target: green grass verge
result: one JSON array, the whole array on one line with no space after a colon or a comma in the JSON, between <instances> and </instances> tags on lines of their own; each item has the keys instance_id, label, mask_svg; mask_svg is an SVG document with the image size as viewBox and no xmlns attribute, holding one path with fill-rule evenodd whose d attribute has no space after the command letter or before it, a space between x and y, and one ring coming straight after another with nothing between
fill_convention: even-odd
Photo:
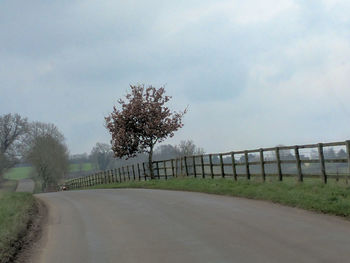
<instances>
[{"instance_id":1,"label":"green grass verge","mask_svg":"<svg viewBox=\"0 0 350 263\"><path fill-rule=\"evenodd\" d=\"M8 262L12 262L12 259L16 252L20 244L19 241L23 236L26 232L28 225L32 219L33 215L35 211L35 201L33 195L28 193L4 193L0 198L0 262L3 263Z\"/></svg>"},{"instance_id":2,"label":"green grass verge","mask_svg":"<svg viewBox=\"0 0 350 263\"><path fill-rule=\"evenodd\" d=\"M9 170L9 171L4 174L4 178L10 180L19 180L29 178L31 173L32 173L33 169L32 167L16 167Z\"/></svg>"},{"instance_id":3,"label":"green grass verge","mask_svg":"<svg viewBox=\"0 0 350 263\"><path fill-rule=\"evenodd\" d=\"M89 171L93 169L92 164L93 163L84 163L80 166L79 164L70 164L69 167L69 171L72 172L77 172L81 170L84 171Z\"/></svg>"},{"instance_id":4,"label":"green grass verge","mask_svg":"<svg viewBox=\"0 0 350 263\"><path fill-rule=\"evenodd\" d=\"M116 183L107 185L99 185L88 188L91 189L114 188L138 188L159 189L178 190L193 191L214 194L244 197L254 199L266 200L294 207L330 214L346 217L350 220L350 187L348 186L331 184L327 185L313 180L307 181L303 183L296 183L295 181L289 180L282 182L273 181L264 183L244 180L235 181L227 179L195 179L188 178L184 179L157 180L149 181Z\"/></svg>"}]
</instances>

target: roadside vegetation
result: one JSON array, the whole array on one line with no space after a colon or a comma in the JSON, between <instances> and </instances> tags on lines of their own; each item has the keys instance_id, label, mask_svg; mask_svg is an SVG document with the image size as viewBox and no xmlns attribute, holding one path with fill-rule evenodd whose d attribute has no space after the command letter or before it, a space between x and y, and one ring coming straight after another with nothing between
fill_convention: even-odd
<instances>
[{"instance_id":1,"label":"roadside vegetation","mask_svg":"<svg viewBox=\"0 0 350 263\"><path fill-rule=\"evenodd\" d=\"M28 193L15 193L8 192L0 194L0 263L12 262L13 257L16 253L21 244L20 241L25 234L26 234L27 228L33 217L35 213L35 201L33 195Z\"/></svg>"},{"instance_id":2,"label":"roadside vegetation","mask_svg":"<svg viewBox=\"0 0 350 263\"><path fill-rule=\"evenodd\" d=\"M178 190L191 191L214 194L233 196L272 201L272 202L290 206L344 217L350 219L350 186L342 184L324 184L313 179L307 180L302 183L298 183L293 180L286 180L282 182L274 181L264 183L253 181L241 180L235 181L228 179L201 179L186 178L182 179L156 180L117 183L105 185L97 185L88 188L91 189L114 188L138 188L157 189Z\"/></svg>"}]
</instances>

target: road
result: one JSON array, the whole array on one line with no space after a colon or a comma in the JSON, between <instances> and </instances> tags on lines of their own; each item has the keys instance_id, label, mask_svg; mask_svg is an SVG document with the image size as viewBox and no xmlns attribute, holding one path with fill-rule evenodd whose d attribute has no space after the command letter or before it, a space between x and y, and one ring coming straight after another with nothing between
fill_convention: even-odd
<instances>
[{"instance_id":1,"label":"road","mask_svg":"<svg viewBox=\"0 0 350 263\"><path fill-rule=\"evenodd\" d=\"M22 179L20 180L19 180L17 185L16 192L28 192L33 193L34 189L34 181L31 179Z\"/></svg>"},{"instance_id":2,"label":"road","mask_svg":"<svg viewBox=\"0 0 350 263\"><path fill-rule=\"evenodd\" d=\"M117 190L97 190L71 191L36 195L48 205L49 217L41 239L34 250L31 262L47 263L92 262L150 263L165 262L220 263L229 262L245 263L260 262L272 263L305 262L350 262L350 222L336 217L323 215L261 201L188 192L138 189L121 189Z\"/></svg>"}]
</instances>

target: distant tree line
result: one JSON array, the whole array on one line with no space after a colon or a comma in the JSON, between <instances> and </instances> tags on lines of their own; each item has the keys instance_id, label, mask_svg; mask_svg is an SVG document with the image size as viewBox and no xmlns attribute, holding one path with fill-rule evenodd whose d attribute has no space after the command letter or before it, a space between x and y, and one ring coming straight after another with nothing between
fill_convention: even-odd
<instances>
[{"instance_id":1,"label":"distant tree line","mask_svg":"<svg viewBox=\"0 0 350 263\"><path fill-rule=\"evenodd\" d=\"M91 163L94 171L100 171L119 167L132 164L144 162L148 162L148 157L147 153L139 154L132 158L116 158L111 148L112 148L110 144L102 143L96 143L89 154L78 154L70 156L70 162L74 164L78 165L79 168L76 174L78 176L91 174L89 171L85 172L83 166L86 163ZM155 161L176 158L191 155L204 154L204 149L195 145L195 143L191 140L183 140L177 145L171 145L169 144L161 145L155 148L153 157ZM75 175L72 173L70 174L73 176Z\"/></svg>"}]
</instances>

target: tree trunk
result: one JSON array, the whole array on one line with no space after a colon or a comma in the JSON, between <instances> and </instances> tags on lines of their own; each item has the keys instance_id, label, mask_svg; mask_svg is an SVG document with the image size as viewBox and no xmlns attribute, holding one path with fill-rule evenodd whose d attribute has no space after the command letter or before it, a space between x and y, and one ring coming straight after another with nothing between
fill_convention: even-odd
<instances>
[{"instance_id":1,"label":"tree trunk","mask_svg":"<svg viewBox=\"0 0 350 263\"><path fill-rule=\"evenodd\" d=\"M153 147L154 146L150 147L149 158L149 166L150 176L152 180L154 179L154 175L153 164Z\"/></svg>"}]
</instances>

